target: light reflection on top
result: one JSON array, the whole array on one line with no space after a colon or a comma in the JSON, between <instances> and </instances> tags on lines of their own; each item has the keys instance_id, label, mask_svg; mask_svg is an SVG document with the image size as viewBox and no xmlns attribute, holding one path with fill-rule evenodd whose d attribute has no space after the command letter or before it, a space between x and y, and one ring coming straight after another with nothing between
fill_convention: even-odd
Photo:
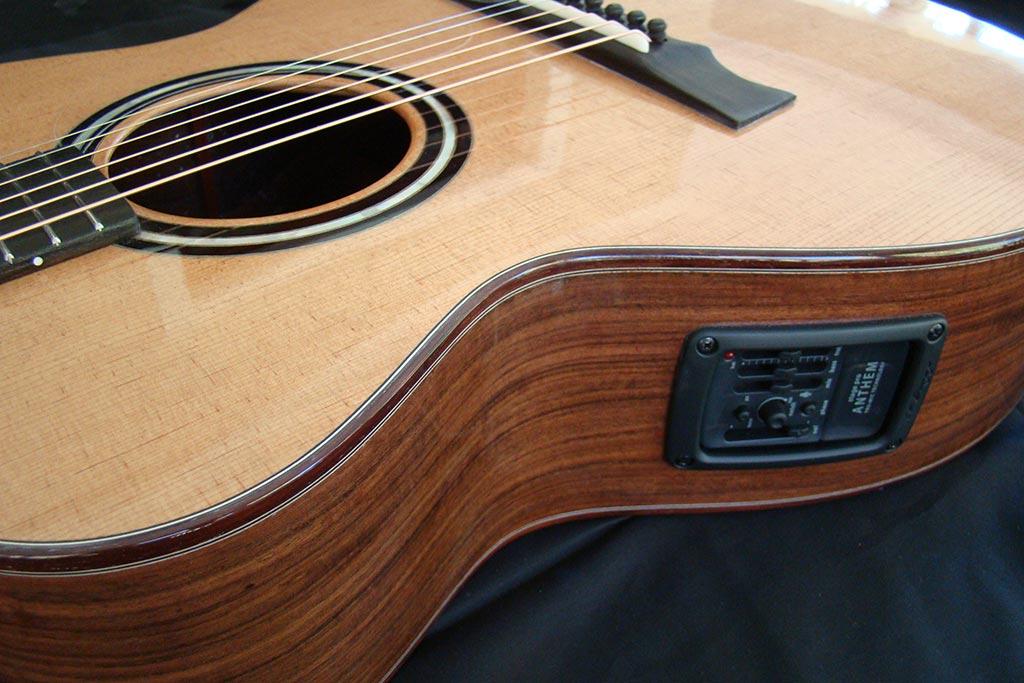
<instances>
[{"instance_id":1,"label":"light reflection on top","mask_svg":"<svg viewBox=\"0 0 1024 683\"><path fill-rule=\"evenodd\" d=\"M955 37L962 36L966 34L974 19L968 14L934 2L928 2L921 14L930 21L933 28L941 33Z\"/></svg>"},{"instance_id":2,"label":"light reflection on top","mask_svg":"<svg viewBox=\"0 0 1024 683\"><path fill-rule=\"evenodd\" d=\"M1024 60L1024 38L1020 37L994 25L981 22L977 22L981 25L977 32L977 39L980 44L1010 56Z\"/></svg>"},{"instance_id":3,"label":"light reflection on top","mask_svg":"<svg viewBox=\"0 0 1024 683\"><path fill-rule=\"evenodd\" d=\"M832 0L839 4L856 8L861 8L873 15L877 15L890 6L890 0Z\"/></svg>"},{"instance_id":4,"label":"light reflection on top","mask_svg":"<svg viewBox=\"0 0 1024 683\"><path fill-rule=\"evenodd\" d=\"M887 10L899 11L904 10L918 13L932 30L954 39L963 39L970 40L985 49L1019 60L1024 60L1024 39L995 25L977 19L966 13L931 0L827 0L834 4L861 10L877 17Z\"/></svg>"}]
</instances>

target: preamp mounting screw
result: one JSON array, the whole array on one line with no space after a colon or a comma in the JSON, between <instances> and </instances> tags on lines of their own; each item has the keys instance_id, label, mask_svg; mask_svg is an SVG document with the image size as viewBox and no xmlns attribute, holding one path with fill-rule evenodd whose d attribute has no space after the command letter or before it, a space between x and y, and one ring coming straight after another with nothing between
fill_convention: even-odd
<instances>
[{"instance_id":1,"label":"preamp mounting screw","mask_svg":"<svg viewBox=\"0 0 1024 683\"><path fill-rule=\"evenodd\" d=\"M945 326L941 323L936 323L928 330L927 337L928 341L934 342L938 340L942 337L945 332Z\"/></svg>"},{"instance_id":2,"label":"preamp mounting screw","mask_svg":"<svg viewBox=\"0 0 1024 683\"><path fill-rule=\"evenodd\" d=\"M703 355L712 355L718 348L718 341L713 337L710 336L699 339L696 345L697 351Z\"/></svg>"}]
</instances>

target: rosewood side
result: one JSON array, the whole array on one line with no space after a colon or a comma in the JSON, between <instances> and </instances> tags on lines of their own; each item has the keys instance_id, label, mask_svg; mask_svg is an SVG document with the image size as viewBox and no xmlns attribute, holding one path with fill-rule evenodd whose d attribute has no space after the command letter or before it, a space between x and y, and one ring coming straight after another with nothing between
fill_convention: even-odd
<instances>
[{"instance_id":1,"label":"rosewood side","mask_svg":"<svg viewBox=\"0 0 1024 683\"><path fill-rule=\"evenodd\" d=\"M461 304L406 363L357 428L339 434L305 468L262 499L244 499L144 538L114 538L48 553L45 545L4 545L0 578L0 678L64 679L304 676L312 679L378 680L392 672L447 600L478 564L508 540L545 524L604 513L727 510L794 504L854 493L924 471L979 439L1006 414L1024 389L1024 241L1019 234L927 251L847 253L821 257L808 252L693 252L663 249L586 250L533 260L496 278ZM679 471L662 460L664 425L672 375L681 343L691 330L706 324L865 319L935 313L947 315L951 330L932 388L908 442L892 454L808 467L737 471ZM190 551L117 569L116 564L178 550L183 537Z\"/></svg>"}]
</instances>

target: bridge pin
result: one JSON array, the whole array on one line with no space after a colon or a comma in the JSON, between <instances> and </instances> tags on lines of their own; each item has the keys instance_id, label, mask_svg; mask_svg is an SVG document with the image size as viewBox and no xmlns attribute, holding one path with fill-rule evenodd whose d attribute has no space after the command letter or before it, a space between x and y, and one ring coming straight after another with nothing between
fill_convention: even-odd
<instances>
[{"instance_id":1,"label":"bridge pin","mask_svg":"<svg viewBox=\"0 0 1024 683\"><path fill-rule=\"evenodd\" d=\"M658 44L666 42L668 38L667 33L667 22L664 20L659 18L655 18L648 21L647 26L647 32L653 43Z\"/></svg>"},{"instance_id":2,"label":"bridge pin","mask_svg":"<svg viewBox=\"0 0 1024 683\"><path fill-rule=\"evenodd\" d=\"M606 6L604 13L606 19L620 22L621 23L625 23L623 16L625 12L624 8L619 3L613 3Z\"/></svg>"}]
</instances>

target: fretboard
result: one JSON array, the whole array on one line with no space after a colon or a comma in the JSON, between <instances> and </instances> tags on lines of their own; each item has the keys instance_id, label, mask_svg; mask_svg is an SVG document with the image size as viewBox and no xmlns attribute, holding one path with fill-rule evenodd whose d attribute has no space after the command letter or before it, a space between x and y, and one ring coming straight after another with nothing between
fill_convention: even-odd
<instances>
[{"instance_id":1,"label":"fretboard","mask_svg":"<svg viewBox=\"0 0 1024 683\"><path fill-rule=\"evenodd\" d=\"M115 188L75 147L60 147L0 167L0 283L118 241L139 231L139 220L125 199L111 199L118 193ZM100 201L104 203L87 210L82 208Z\"/></svg>"}]
</instances>

